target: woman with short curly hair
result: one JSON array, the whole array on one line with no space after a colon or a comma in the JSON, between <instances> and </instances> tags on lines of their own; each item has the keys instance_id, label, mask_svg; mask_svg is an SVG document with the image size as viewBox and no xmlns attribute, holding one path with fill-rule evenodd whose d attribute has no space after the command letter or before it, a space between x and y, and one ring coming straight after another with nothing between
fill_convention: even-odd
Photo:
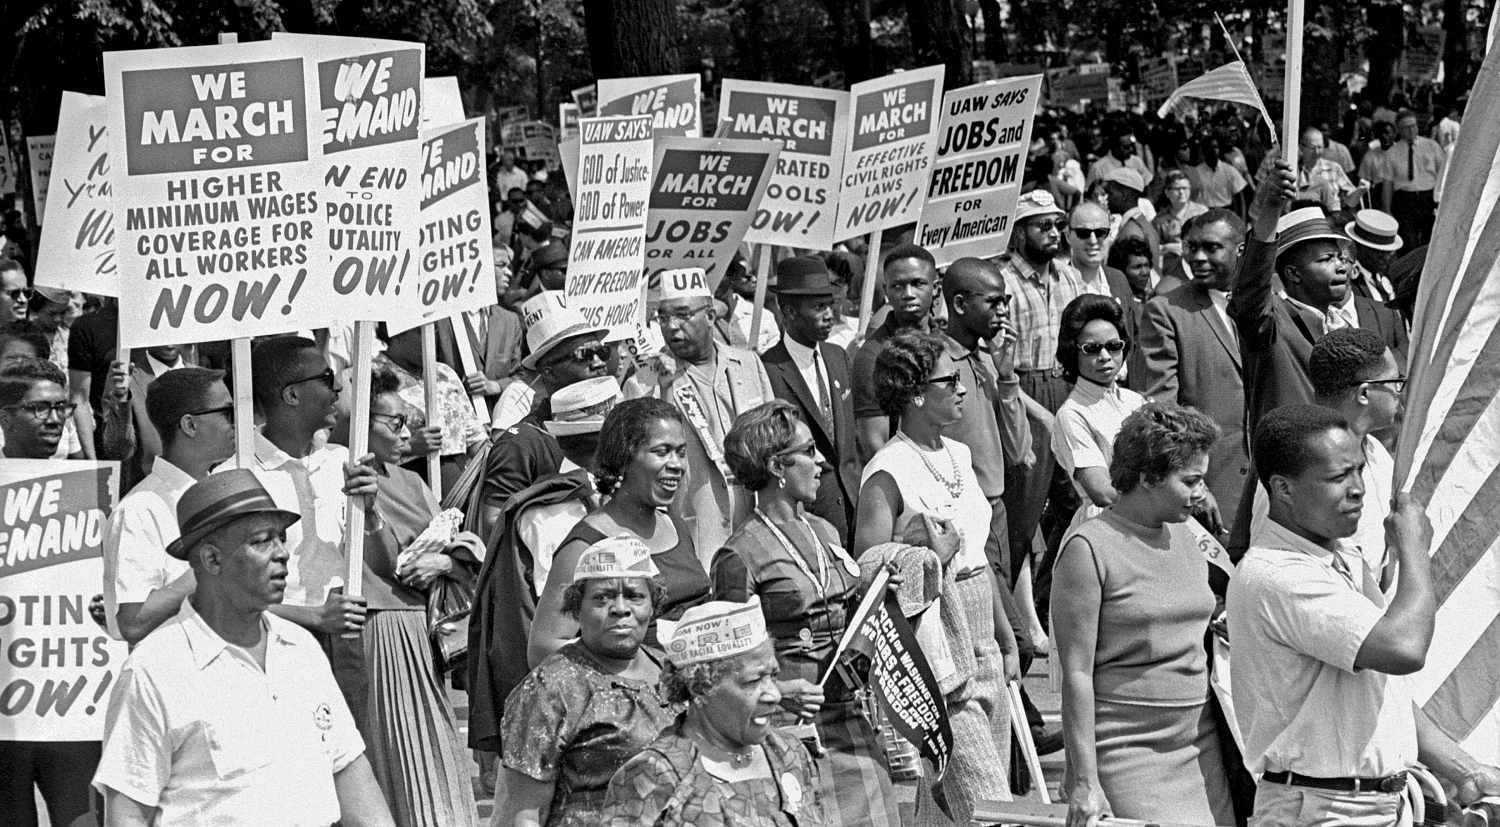
<instances>
[{"instance_id":1,"label":"woman with short curly hair","mask_svg":"<svg viewBox=\"0 0 1500 827\"><path fill-rule=\"evenodd\" d=\"M1067 722L1069 825L1081 825L1103 812L1121 818L1199 824L1232 824L1234 817L1211 704L1207 656L1202 640L1217 606L1209 584L1208 554L1225 553L1206 533L1191 526L1192 515L1208 494L1204 479L1218 430L1212 419L1192 409L1157 403L1140 408L1126 418L1116 439L1109 474L1118 500L1066 536L1054 568L1052 614L1054 635L1063 672L1063 717Z\"/></svg>"},{"instance_id":2,"label":"woman with short curly hair","mask_svg":"<svg viewBox=\"0 0 1500 827\"><path fill-rule=\"evenodd\" d=\"M596 456L597 488L611 500L579 522L557 550L538 604L528 640L528 662L535 667L578 635L578 623L565 612L564 598L580 554L590 546L606 538L624 536L640 540L651 550L652 558L662 576L666 593L656 616L673 618L707 598L710 584L694 548L691 529L678 518L666 513L685 477L687 443L683 416L670 404L652 397L624 401L611 410L601 428ZM654 622L646 634L645 645L658 648Z\"/></svg>"}]
</instances>

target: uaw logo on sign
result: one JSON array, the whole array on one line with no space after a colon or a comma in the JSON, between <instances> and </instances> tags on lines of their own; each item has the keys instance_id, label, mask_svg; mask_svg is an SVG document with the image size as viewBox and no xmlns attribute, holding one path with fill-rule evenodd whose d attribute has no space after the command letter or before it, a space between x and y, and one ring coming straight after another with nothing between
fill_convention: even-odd
<instances>
[{"instance_id":1,"label":"uaw logo on sign","mask_svg":"<svg viewBox=\"0 0 1500 827\"><path fill-rule=\"evenodd\" d=\"M123 72L121 87L127 112L141 112L140 120L126 120L126 163L131 176L282 164L307 160L307 140L300 130L306 119L302 61L294 58L261 62L198 67L180 67Z\"/></svg>"},{"instance_id":2,"label":"uaw logo on sign","mask_svg":"<svg viewBox=\"0 0 1500 827\"><path fill-rule=\"evenodd\" d=\"M858 96L855 101L854 112L855 133L851 148L856 151L927 134L933 126L931 103L933 95L933 81L924 80Z\"/></svg>"}]
</instances>

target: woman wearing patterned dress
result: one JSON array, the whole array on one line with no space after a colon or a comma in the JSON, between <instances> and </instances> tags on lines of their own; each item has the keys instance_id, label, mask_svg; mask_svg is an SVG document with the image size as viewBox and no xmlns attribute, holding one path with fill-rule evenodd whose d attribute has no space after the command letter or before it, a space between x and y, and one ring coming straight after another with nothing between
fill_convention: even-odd
<instances>
[{"instance_id":1,"label":"woman wearing patterned dress","mask_svg":"<svg viewBox=\"0 0 1500 827\"><path fill-rule=\"evenodd\" d=\"M659 621L668 661L662 672L662 685L668 701L685 707L672 725L617 772L610 783L601 824L610 827L816 827L827 824L822 814L817 768L802 743L778 730L773 723L781 699L777 678L779 666L758 597L751 597L748 603L712 602L687 610L679 622Z\"/></svg>"},{"instance_id":2,"label":"woman wearing patterned dress","mask_svg":"<svg viewBox=\"0 0 1500 827\"><path fill-rule=\"evenodd\" d=\"M959 605L963 629L949 640L956 660L965 661L972 674L945 694L954 740L948 767L940 783L952 818L936 805L930 780L925 774L919 783L916 816L917 825L966 825L972 820L975 803L986 800L1010 800L1008 769L1010 728L1005 682L1019 675L1014 634L996 597L1000 588L984 553L992 513L974 472L968 447L941 435L942 428L959 421L966 390L959 380L958 368L937 336L910 329L893 337L876 362L874 391L884 413L899 418L899 429L866 466L860 492L855 544L857 554L898 538L897 526L919 514L942 534L957 532L958 542L932 537L930 544L945 566L942 599Z\"/></svg>"},{"instance_id":3,"label":"woman wearing patterned dress","mask_svg":"<svg viewBox=\"0 0 1500 827\"><path fill-rule=\"evenodd\" d=\"M725 437L724 455L738 482L756 494L756 511L715 556L711 569L714 599L742 602L759 595L781 670L778 681L783 703L776 724L788 728L810 723L818 743L813 753L818 765L825 814L831 824L901 827L895 796L873 728L861 713L859 698L835 675L824 690L817 686L860 599L860 567L840 545L835 527L805 510L816 500L822 461L810 431L790 402L775 400L742 414Z\"/></svg>"},{"instance_id":4,"label":"woman wearing patterned dress","mask_svg":"<svg viewBox=\"0 0 1500 827\"><path fill-rule=\"evenodd\" d=\"M608 781L624 763L652 741L672 719L658 690L660 670L657 660L641 646L650 620L665 594L648 548L635 539L623 538L597 542L580 556L564 598L564 607L578 622L579 638L542 662L507 699L502 722L503 772L496 794L494 827L591 827L599 823Z\"/></svg>"}]
</instances>

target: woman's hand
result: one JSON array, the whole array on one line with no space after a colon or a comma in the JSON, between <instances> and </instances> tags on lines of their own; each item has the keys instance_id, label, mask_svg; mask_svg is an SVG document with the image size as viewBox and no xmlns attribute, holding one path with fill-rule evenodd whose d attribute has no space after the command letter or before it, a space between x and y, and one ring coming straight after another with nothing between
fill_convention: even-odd
<instances>
[{"instance_id":1,"label":"woman's hand","mask_svg":"<svg viewBox=\"0 0 1500 827\"><path fill-rule=\"evenodd\" d=\"M1111 808L1097 782L1078 781L1073 784L1069 790L1067 818L1066 823L1067 827L1095 827L1102 816L1111 814Z\"/></svg>"},{"instance_id":2,"label":"woman's hand","mask_svg":"<svg viewBox=\"0 0 1500 827\"><path fill-rule=\"evenodd\" d=\"M440 552L428 552L418 556L405 567L397 572L397 578L405 585L418 589L425 589L439 577L447 576L454 570L454 562L448 555Z\"/></svg>"},{"instance_id":3,"label":"woman's hand","mask_svg":"<svg viewBox=\"0 0 1500 827\"><path fill-rule=\"evenodd\" d=\"M924 546L936 552L945 568L961 548L961 539L952 522L944 518L922 513L918 520L912 520L907 526L901 541L909 545Z\"/></svg>"},{"instance_id":4,"label":"woman's hand","mask_svg":"<svg viewBox=\"0 0 1500 827\"><path fill-rule=\"evenodd\" d=\"M441 449L442 437L442 430L440 426L434 425L427 425L411 430L410 451L412 456L422 456Z\"/></svg>"},{"instance_id":5,"label":"woman's hand","mask_svg":"<svg viewBox=\"0 0 1500 827\"><path fill-rule=\"evenodd\" d=\"M818 713L824 701L824 691L822 687L803 679L777 682L782 698L780 703L783 709L802 718L810 718Z\"/></svg>"},{"instance_id":6,"label":"woman's hand","mask_svg":"<svg viewBox=\"0 0 1500 827\"><path fill-rule=\"evenodd\" d=\"M373 512L378 486L379 475L374 466L376 459L374 453L369 453L344 465L345 482L342 494L362 498L364 510Z\"/></svg>"}]
</instances>

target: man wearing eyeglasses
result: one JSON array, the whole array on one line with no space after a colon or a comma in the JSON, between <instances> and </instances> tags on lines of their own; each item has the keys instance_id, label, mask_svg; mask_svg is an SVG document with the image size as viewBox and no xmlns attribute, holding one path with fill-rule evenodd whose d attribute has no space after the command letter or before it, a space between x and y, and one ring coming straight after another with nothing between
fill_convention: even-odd
<instances>
[{"instance_id":1,"label":"man wearing eyeglasses","mask_svg":"<svg viewBox=\"0 0 1500 827\"><path fill-rule=\"evenodd\" d=\"M667 344L677 364L674 373L661 377L654 394L676 406L683 413L689 429L687 474L674 506L694 529L695 548L705 570L709 570L712 558L750 511L753 499L737 484L724 459L722 443L736 416L773 398L774 393L764 367L753 353L715 341L713 299L704 270L694 268L661 272L661 297L655 315Z\"/></svg>"},{"instance_id":2,"label":"man wearing eyeglasses","mask_svg":"<svg viewBox=\"0 0 1500 827\"><path fill-rule=\"evenodd\" d=\"M193 592L194 581L186 562L167 555L166 547L179 536L176 506L183 493L217 466L232 457L235 450L234 405L222 371L184 367L163 374L148 385L147 416L160 436L161 454L155 458L150 474L124 497L111 515L104 548L104 596L110 634L135 646L150 632L177 614L183 599Z\"/></svg>"},{"instance_id":3,"label":"man wearing eyeglasses","mask_svg":"<svg viewBox=\"0 0 1500 827\"><path fill-rule=\"evenodd\" d=\"M0 446L0 456L15 459L85 459L84 453L75 444L72 452L60 457L58 453L67 423L76 407L67 398L66 379L59 367L44 359L32 359L9 365L0 376L4 381L0 389L0 430L5 440Z\"/></svg>"},{"instance_id":4,"label":"man wearing eyeglasses","mask_svg":"<svg viewBox=\"0 0 1500 827\"><path fill-rule=\"evenodd\" d=\"M26 273L22 265L14 259L0 257L0 324L7 324L11 322L25 320L28 316L29 304L32 293L27 281Z\"/></svg>"}]
</instances>

